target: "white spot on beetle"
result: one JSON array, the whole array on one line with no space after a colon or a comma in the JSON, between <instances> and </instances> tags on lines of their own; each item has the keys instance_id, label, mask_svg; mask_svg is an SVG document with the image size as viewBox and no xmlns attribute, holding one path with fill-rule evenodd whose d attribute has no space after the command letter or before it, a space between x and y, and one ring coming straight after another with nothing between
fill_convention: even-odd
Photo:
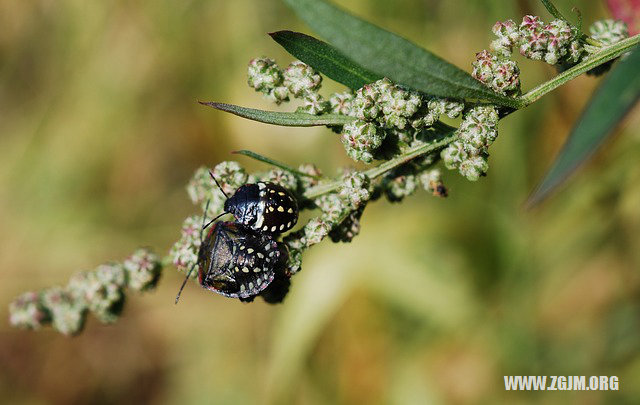
<instances>
[{"instance_id":1,"label":"white spot on beetle","mask_svg":"<svg viewBox=\"0 0 640 405\"><path fill-rule=\"evenodd\" d=\"M293 214L291 213L293 213L293 209L291 208L290 207L287 211L287 213Z\"/></svg>"},{"instance_id":2,"label":"white spot on beetle","mask_svg":"<svg viewBox=\"0 0 640 405\"><path fill-rule=\"evenodd\" d=\"M268 230L268 226L264 226L263 229L263 231L267 231Z\"/></svg>"},{"instance_id":3,"label":"white spot on beetle","mask_svg":"<svg viewBox=\"0 0 640 405\"><path fill-rule=\"evenodd\" d=\"M249 269L247 267L243 267L242 270L242 272L247 273L249 273Z\"/></svg>"},{"instance_id":4,"label":"white spot on beetle","mask_svg":"<svg viewBox=\"0 0 640 405\"><path fill-rule=\"evenodd\" d=\"M249 282L249 288L251 291L254 287L254 286L253 282Z\"/></svg>"},{"instance_id":5,"label":"white spot on beetle","mask_svg":"<svg viewBox=\"0 0 640 405\"><path fill-rule=\"evenodd\" d=\"M243 292L246 290L246 287L243 285L240 286L240 291Z\"/></svg>"},{"instance_id":6,"label":"white spot on beetle","mask_svg":"<svg viewBox=\"0 0 640 405\"><path fill-rule=\"evenodd\" d=\"M259 182L258 185L259 189L261 190L265 188L266 188L266 184L262 182Z\"/></svg>"},{"instance_id":7,"label":"white spot on beetle","mask_svg":"<svg viewBox=\"0 0 640 405\"><path fill-rule=\"evenodd\" d=\"M283 196L285 195L285 193L281 191L277 193L280 195Z\"/></svg>"},{"instance_id":8,"label":"white spot on beetle","mask_svg":"<svg viewBox=\"0 0 640 405\"><path fill-rule=\"evenodd\" d=\"M285 226L283 225L284 224L280 225L279 229L282 230L283 230Z\"/></svg>"},{"instance_id":9,"label":"white spot on beetle","mask_svg":"<svg viewBox=\"0 0 640 405\"><path fill-rule=\"evenodd\" d=\"M247 253L253 253L254 251L254 249L250 248L248 250L247 248Z\"/></svg>"},{"instance_id":10,"label":"white spot on beetle","mask_svg":"<svg viewBox=\"0 0 640 405\"><path fill-rule=\"evenodd\" d=\"M284 208L282 206L278 206L277 211L280 212L284 212Z\"/></svg>"},{"instance_id":11,"label":"white spot on beetle","mask_svg":"<svg viewBox=\"0 0 640 405\"><path fill-rule=\"evenodd\" d=\"M274 232L276 230L276 226L272 226L271 231L272 232Z\"/></svg>"},{"instance_id":12,"label":"white spot on beetle","mask_svg":"<svg viewBox=\"0 0 640 405\"><path fill-rule=\"evenodd\" d=\"M258 267L257 267L253 269L254 273L258 273L262 271L262 269Z\"/></svg>"},{"instance_id":13,"label":"white spot on beetle","mask_svg":"<svg viewBox=\"0 0 640 405\"><path fill-rule=\"evenodd\" d=\"M263 259L264 257L264 255L263 254L258 252L257 254L258 258Z\"/></svg>"}]
</instances>

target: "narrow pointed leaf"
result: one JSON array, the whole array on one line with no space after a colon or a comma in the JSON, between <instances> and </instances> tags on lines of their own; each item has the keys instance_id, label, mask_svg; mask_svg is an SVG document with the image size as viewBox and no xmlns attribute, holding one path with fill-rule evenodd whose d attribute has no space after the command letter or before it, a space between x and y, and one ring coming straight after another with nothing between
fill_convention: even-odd
<instances>
[{"instance_id":1,"label":"narrow pointed leaf","mask_svg":"<svg viewBox=\"0 0 640 405\"><path fill-rule=\"evenodd\" d=\"M511 107L518 107L518 101L498 94L490 90L467 73L426 50L401 37L354 16L328 2L321 0L284 0L311 28L323 37L333 46L360 66L380 76L385 76L393 81L434 96L462 99L471 99L490 102Z\"/></svg>"},{"instance_id":2,"label":"narrow pointed leaf","mask_svg":"<svg viewBox=\"0 0 640 405\"><path fill-rule=\"evenodd\" d=\"M541 0L544 6L550 14L554 16L556 19L560 19L566 21L568 21L560 12L550 0Z\"/></svg>"},{"instance_id":3,"label":"narrow pointed leaf","mask_svg":"<svg viewBox=\"0 0 640 405\"><path fill-rule=\"evenodd\" d=\"M241 117L260 122L265 123L282 126L295 126L299 127L320 126L337 126L344 125L356 119L349 116L334 114L313 115L308 113L267 111L238 106L230 104L213 102L199 102L199 103L216 109L234 114Z\"/></svg>"},{"instance_id":4,"label":"narrow pointed leaf","mask_svg":"<svg viewBox=\"0 0 640 405\"><path fill-rule=\"evenodd\" d=\"M291 54L320 72L339 83L343 84L352 89L358 89L367 84L382 78L382 76L370 72L356 64L330 45L313 37L301 33L290 31L279 31L270 34L270 36Z\"/></svg>"},{"instance_id":5,"label":"narrow pointed leaf","mask_svg":"<svg viewBox=\"0 0 640 405\"><path fill-rule=\"evenodd\" d=\"M636 47L634 51L616 66L609 74L595 93L546 176L528 201L529 206L536 204L548 196L572 174L582 163L586 161L611 134L616 126L636 103L640 97L640 48Z\"/></svg>"}]
</instances>

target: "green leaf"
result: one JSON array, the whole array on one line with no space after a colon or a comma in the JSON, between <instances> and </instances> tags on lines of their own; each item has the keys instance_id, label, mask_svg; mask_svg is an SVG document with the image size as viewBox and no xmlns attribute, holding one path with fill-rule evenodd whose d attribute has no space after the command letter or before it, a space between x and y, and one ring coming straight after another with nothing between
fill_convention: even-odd
<instances>
[{"instance_id":1,"label":"green leaf","mask_svg":"<svg viewBox=\"0 0 640 405\"><path fill-rule=\"evenodd\" d=\"M310 175L297 170L290 167L285 164L251 151L247 150L238 150L231 153L243 155L254 159L271 165L292 173L298 176L316 179L320 179L320 176Z\"/></svg>"},{"instance_id":2,"label":"green leaf","mask_svg":"<svg viewBox=\"0 0 640 405\"><path fill-rule=\"evenodd\" d=\"M300 60L311 66L328 77L355 90L360 88L366 84L373 82L383 77L370 72L356 64L330 45L313 37L301 33L290 31L280 31L268 34L291 54Z\"/></svg>"},{"instance_id":3,"label":"green leaf","mask_svg":"<svg viewBox=\"0 0 640 405\"><path fill-rule=\"evenodd\" d=\"M560 12L550 0L541 0L544 6L550 14L554 16L556 19L560 19L566 21L568 21Z\"/></svg>"},{"instance_id":4,"label":"green leaf","mask_svg":"<svg viewBox=\"0 0 640 405\"><path fill-rule=\"evenodd\" d=\"M640 48L636 47L634 51L618 64L615 68L605 79L595 93L551 168L528 201L528 205L532 206L538 203L548 196L560 185L584 162L595 153L598 148L611 134L616 126L640 98Z\"/></svg>"},{"instance_id":5,"label":"green leaf","mask_svg":"<svg viewBox=\"0 0 640 405\"><path fill-rule=\"evenodd\" d=\"M296 112L285 112L267 111L243 107L235 105L215 102L199 102L199 103L216 109L234 114L241 117L260 122L265 123L282 126L296 126L300 127L319 126L337 126L344 125L356 119L349 116L334 114L312 115L312 114Z\"/></svg>"},{"instance_id":6,"label":"green leaf","mask_svg":"<svg viewBox=\"0 0 640 405\"><path fill-rule=\"evenodd\" d=\"M519 104L517 100L502 96L492 91L464 71L422 48L405 39L354 16L331 4L321 0L284 0L312 29L329 41L328 42L363 68L381 76L385 76L395 82L434 96L462 99L469 99L492 102L501 105L518 108Z\"/></svg>"}]
</instances>

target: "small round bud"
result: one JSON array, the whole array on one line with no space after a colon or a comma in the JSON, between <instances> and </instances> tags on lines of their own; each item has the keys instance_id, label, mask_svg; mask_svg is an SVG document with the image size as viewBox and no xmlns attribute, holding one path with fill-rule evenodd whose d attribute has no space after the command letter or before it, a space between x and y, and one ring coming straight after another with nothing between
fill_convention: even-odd
<instances>
[{"instance_id":1,"label":"small round bud","mask_svg":"<svg viewBox=\"0 0 640 405\"><path fill-rule=\"evenodd\" d=\"M300 61L294 61L284 70L284 84L294 96L294 97L299 98L307 96L310 93L317 92L321 86L322 78L313 68Z\"/></svg>"},{"instance_id":2,"label":"small round bud","mask_svg":"<svg viewBox=\"0 0 640 405\"><path fill-rule=\"evenodd\" d=\"M472 109L465 115L461 124L457 132L460 140L464 145L466 150L472 155L485 152L497 137L497 125L499 118L497 111L493 106L479 106Z\"/></svg>"},{"instance_id":3,"label":"small round bud","mask_svg":"<svg viewBox=\"0 0 640 405\"><path fill-rule=\"evenodd\" d=\"M203 222L203 218L199 216L190 216L183 222L180 239L173 245L169 253L171 259L174 266L180 271L186 273L193 267L197 265L198 257L198 253L201 243L201 237ZM196 275L193 271L190 277L195 278Z\"/></svg>"},{"instance_id":4,"label":"small round bud","mask_svg":"<svg viewBox=\"0 0 640 405\"><path fill-rule=\"evenodd\" d=\"M445 167L451 170L458 168L461 162L467 159L469 155L465 148L465 145L460 141L454 141L445 148L441 153L441 157L444 163Z\"/></svg>"},{"instance_id":5,"label":"small round bud","mask_svg":"<svg viewBox=\"0 0 640 405\"><path fill-rule=\"evenodd\" d=\"M331 224L322 217L317 217L312 219L306 224L304 228L304 232L306 243L307 248L320 242L328 235L331 230Z\"/></svg>"},{"instance_id":6,"label":"small round bud","mask_svg":"<svg viewBox=\"0 0 640 405\"><path fill-rule=\"evenodd\" d=\"M330 222L334 222L338 220L348 207L346 201L337 194L333 193L329 193L321 196L314 200L314 204L322 211L324 217L326 217Z\"/></svg>"},{"instance_id":7,"label":"small round bud","mask_svg":"<svg viewBox=\"0 0 640 405\"><path fill-rule=\"evenodd\" d=\"M342 242L347 243L352 241L354 237L360 233L361 226L360 225L360 219L364 210L364 206L353 211L339 224L333 228L329 234L331 240L335 243Z\"/></svg>"},{"instance_id":8,"label":"small round bud","mask_svg":"<svg viewBox=\"0 0 640 405\"><path fill-rule=\"evenodd\" d=\"M390 202L397 202L401 201L406 197L414 193L417 188L417 183L416 176L412 174L404 174L388 180L384 183L385 187L385 195Z\"/></svg>"},{"instance_id":9,"label":"small round bud","mask_svg":"<svg viewBox=\"0 0 640 405\"><path fill-rule=\"evenodd\" d=\"M628 37L628 28L625 22L619 20L607 19L603 19L595 22L588 28L592 38L606 45L612 45Z\"/></svg>"},{"instance_id":10,"label":"small round bud","mask_svg":"<svg viewBox=\"0 0 640 405\"><path fill-rule=\"evenodd\" d=\"M356 94L352 102L351 115L363 121L372 121L378 118L381 113L381 109L377 102L379 97L379 87L375 83L371 84L368 84L357 90Z\"/></svg>"},{"instance_id":11,"label":"small round bud","mask_svg":"<svg viewBox=\"0 0 640 405\"><path fill-rule=\"evenodd\" d=\"M318 177L322 176L322 172L318 167L311 163L302 164L298 167L298 171L310 175L309 177L305 176L300 176L300 184L304 189L316 186L319 182L317 178Z\"/></svg>"},{"instance_id":12,"label":"small round bud","mask_svg":"<svg viewBox=\"0 0 640 405\"><path fill-rule=\"evenodd\" d=\"M368 163L373 160L373 152L381 145L386 133L378 128L375 124L362 121L356 121L344 125L341 140L349 156L354 159Z\"/></svg>"},{"instance_id":13,"label":"small round bud","mask_svg":"<svg viewBox=\"0 0 640 405\"><path fill-rule=\"evenodd\" d=\"M162 268L159 258L152 252L148 249L143 248L137 250L122 263L127 276L127 284L129 288L139 291L145 291L154 288L160 276Z\"/></svg>"},{"instance_id":14,"label":"small round bud","mask_svg":"<svg viewBox=\"0 0 640 405\"><path fill-rule=\"evenodd\" d=\"M35 292L26 292L14 299L9 306L9 321L12 326L27 329L38 329L47 323L51 321L50 316L48 312L42 303L40 295Z\"/></svg>"},{"instance_id":15,"label":"small round bud","mask_svg":"<svg viewBox=\"0 0 640 405\"><path fill-rule=\"evenodd\" d=\"M294 193L297 191L298 185L298 181L297 177L288 171L278 168L274 168L265 173L261 178L262 181L274 183L279 185Z\"/></svg>"},{"instance_id":16,"label":"small round bud","mask_svg":"<svg viewBox=\"0 0 640 405\"><path fill-rule=\"evenodd\" d=\"M84 325L86 317L86 307L77 304L72 295L67 290L57 287L45 290L42 294L42 302L51 315L53 328L65 335L74 335L80 332Z\"/></svg>"},{"instance_id":17,"label":"small round bud","mask_svg":"<svg viewBox=\"0 0 640 405\"><path fill-rule=\"evenodd\" d=\"M459 171L461 175L465 177L471 181L477 181L479 177L483 175L487 172L488 168L488 164L486 156L482 155L476 155L472 156L460 163L459 167Z\"/></svg>"},{"instance_id":18,"label":"small round bud","mask_svg":"<svg viewBox=\"0 0 640 405\"><path fill-rule=\"evenodd\" d=\"M447 197L448 192L442 181L441 176L441 171L438 169L424 170L419 176L419 180L424 190L431 193L435 196L442 197Z\"/></svg>"},{"instance_id":19,"label":"small round bud","mask_svg":"<svg viewBox=\"0 0 640 405\"><path fill-rule=\"evenodd\" d=\"M316 93L308 93L304 96L302 105L297 109L297 111L306 113L314 115L319 115L325 113L329 110L330 106L329 102L324 99L320 94Z\"/></svg>"},{"instance_id":20,"label":"small round bud","mask_svg":"<svg viewBox=\"0 0 640 405\"><path fill-rule=\"evenodd\" d=\"M329 100L331 112L335 114L350 115L352 108L352 104L354 97L353 93L349 91L341 93L336 93L332 94Z\"/></svg>"},{"instance_id":21,"label":"small round bud","mask_svg":"<svg viewBox=\"0 0 640 405\"><path fill-rule=\"evenodd\" d=\"M508 57L511 55L513 46L519 42L520 34L517 24L513 20L508 20L503 22L497 22L493 27L492 31L498 38L491 43L491 50L503 57Z\"/></svg>"},{"instance_id":22,"label":"small round bud","mask_svg":"<svg viewBox=\"0 0 640 405\"><path fill-rule=\"evenodd\" d=\"M520 45L519 50L522 55L533 60L541 60L543 57L547 47L548 39L544 29L543 24L539 17L528 15L524 17L519 29L520 33Z\"/></svg>"},{"instance_id":23,"label":"small round bud","mask_svg":"<svg viewBox=\"0 0 640 405\"><path fill-rule=\"evenodd\" d=\"M273 59L264 57L252 59L249 63L248 68L248 82L249 86L260 92L268 95L275 88L282 85L284 79L282 71Z\"/></svg>"},{"instance_id":24,"label":"small round bud","mask_svg":"<svg viewBox=\"0 0 640 405\"><path fill-rule=\"evenodd\" d=\"M93 271L88 273L88 283L85 296L87 301L88 307L101 322L106 323L113 323L119 317L124 301L124 295L122 289L125 284L125 273L122 265L114 263L100 266Z\"/></svg>"},{"instance_id":25,"label":"small round bud","mask_svg":"<svg viewBox=\"0 0 640 405\"><path fill-rule=\"evenodd\" d=\"M520 83L519 76L520 72L516 62L512 60L506 59L500 60L484 49L483 51L476 54L476 60L473 64L472 76L496 92L508 96L514 96L520 94Z\"/></svg>"},{"instance_id":26,"label":"small round bud","mask_svg":"<svg viewBox=\"0 0 640 405\"><path fill-rule=\"evenodd\" d=\"M370 183L368 178L364 173L358 172L354 172L352 173L347 173L343 178L343 182L339 192L339 196L350 204L351 208L355 209L361 206L370 199L371 195L369 188Z\"/></svg>"}]
</instances>

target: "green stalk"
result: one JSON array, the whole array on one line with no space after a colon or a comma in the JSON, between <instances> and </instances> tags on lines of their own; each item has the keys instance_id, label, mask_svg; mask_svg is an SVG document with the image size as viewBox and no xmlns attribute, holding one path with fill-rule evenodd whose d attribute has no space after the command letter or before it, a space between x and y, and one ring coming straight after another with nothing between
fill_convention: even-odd
<instances>
[{"instance_id":1,"label":"green stalk","mask_svg":"<svg viewBox=\"0 0 640 405\"><path fill-rule=\"evenodd\" d=\"M456 139L455 128L446 126L449 131L439 139L435 141L423 144L409 149L402 154L394 158L384 162L364 172L371 180L397 167L423 155L430 153L447 145ZM338 179L329 183L323 184L310 188L304 194L304 198L313 199L325 194L336 191L342 185L342 180Z\"/></svg>"}]
</instances>

